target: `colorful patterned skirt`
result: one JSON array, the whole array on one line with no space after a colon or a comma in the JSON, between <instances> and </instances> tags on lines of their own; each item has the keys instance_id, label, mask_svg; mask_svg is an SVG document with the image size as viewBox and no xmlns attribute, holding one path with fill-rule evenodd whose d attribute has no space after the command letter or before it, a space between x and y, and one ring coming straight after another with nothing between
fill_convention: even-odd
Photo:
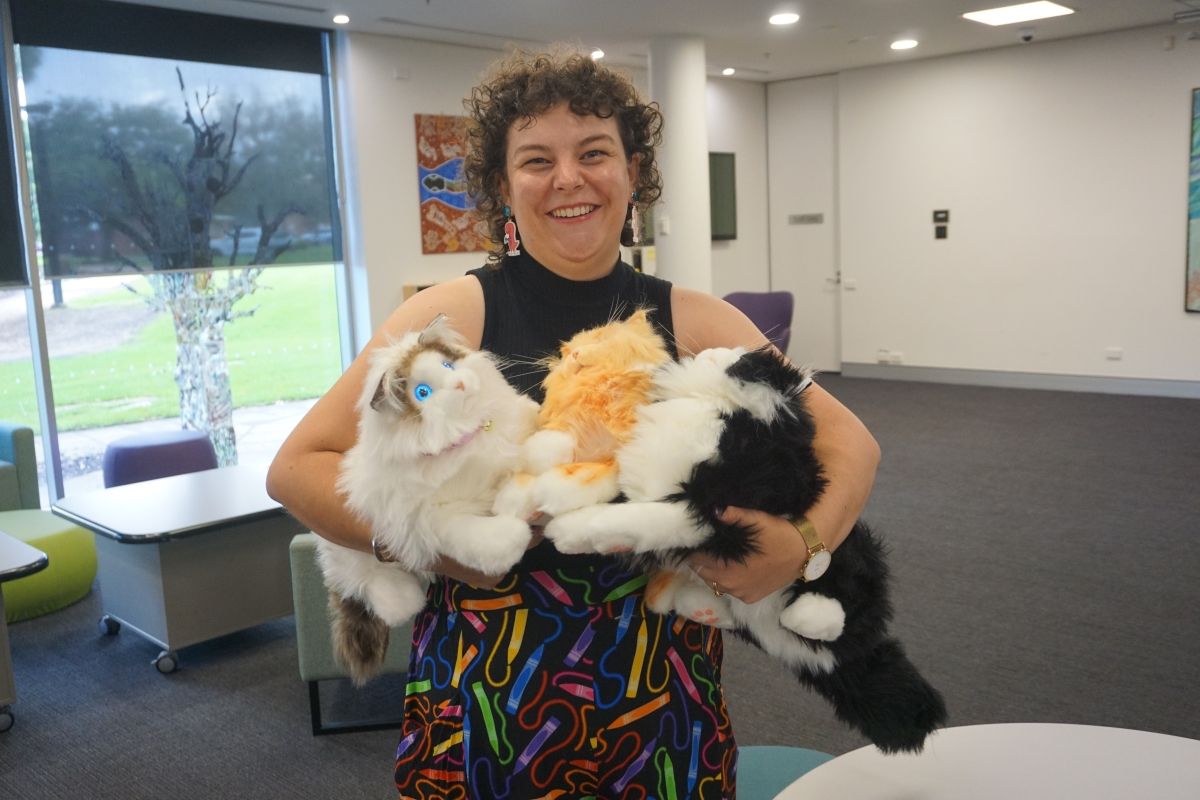
<instances>
[{"instance_id":1,"label":"colorful patterned skirt","mask_svg":"<svg viewBox=\"0 0 1200 800\"><path fill-rule=\"evenodd\" d=\"M733 797L736 751L720 682L721 631L674 616L662 616L645 609L642 593L647 579L611 561L513 574L492 591L445 579L433 583L427 607L416 620L403 728L395 762L395 782L402 798L477 798L488 800L589 797L672 800Z\"/></svg>"}]
</instances>

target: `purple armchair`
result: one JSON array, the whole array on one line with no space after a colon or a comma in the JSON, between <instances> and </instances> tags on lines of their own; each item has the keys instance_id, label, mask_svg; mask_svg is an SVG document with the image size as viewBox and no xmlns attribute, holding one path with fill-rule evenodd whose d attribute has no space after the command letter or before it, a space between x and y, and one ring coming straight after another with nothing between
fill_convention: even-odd
<instances>
[{"instance_id":1,"label":"purple armchair","mask_svg":"<svg viewBox=\"0 0 1200 800\"><path fill-rule=\"evenodd\" d=\"M771 292L734 292L725 296L724 300L742 311L778 349L786 354L789 344L794 305L793 295L787 291L773 291Z\"/></svg>"}]
</instances>

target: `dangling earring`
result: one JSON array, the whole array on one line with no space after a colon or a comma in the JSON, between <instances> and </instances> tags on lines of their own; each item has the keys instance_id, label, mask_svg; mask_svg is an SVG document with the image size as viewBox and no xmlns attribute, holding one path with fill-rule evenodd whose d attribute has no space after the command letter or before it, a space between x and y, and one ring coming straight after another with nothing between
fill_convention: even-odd
<instances>
[{"instance_id":1,"label":"dangling earring","mask_svg":"<svg viewBox=\"0 0 1200 800\"><path fill-rule=\"evenodd\" d=\"M506 218L503 228L504 232L503 236L503 240L507 256L512 257L520 255L519 244L521 243L517 237L517 229L516 224L511 215L511 210L509 206L505 205L503 209L503 214Z\"/></svg>"},{"instance_id":2,"label":"dangling earring","mask_svg":"<svg viewBox=\"0 0 1200 800\"><path fill-rule=\"evenodd\" d=\"M632 243L635 247L641 243L641 231L640 216L638 208L636 204L638 200L638 194L635 190L632 194L630 216L632 235Z\"/></svg>"}]
</instances>

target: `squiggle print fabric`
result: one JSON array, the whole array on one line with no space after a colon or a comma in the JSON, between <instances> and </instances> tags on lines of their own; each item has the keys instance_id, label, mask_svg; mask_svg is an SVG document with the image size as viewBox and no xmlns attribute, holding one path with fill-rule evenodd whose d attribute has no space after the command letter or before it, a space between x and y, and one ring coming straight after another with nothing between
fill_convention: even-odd
<instances>
[{"instance_id":1,"label":"squiggle print fabric","mask_svg":"<svg viewBox=\"0 0 1200 800\"><path fill-rule=\"evenodd\" d=\"M615 565L595 565L513 574L492 591L445 579L433 582L427 607L416 620L405 705L405 720L396 754L395 778L400 797L416 800L565 800L569 798L612 798L616 800L673 800L734 797L736 749L720 683L721 632L675 616L659 616L645 608L642 593L647 578Z\"/></svg>"}]
</instances>

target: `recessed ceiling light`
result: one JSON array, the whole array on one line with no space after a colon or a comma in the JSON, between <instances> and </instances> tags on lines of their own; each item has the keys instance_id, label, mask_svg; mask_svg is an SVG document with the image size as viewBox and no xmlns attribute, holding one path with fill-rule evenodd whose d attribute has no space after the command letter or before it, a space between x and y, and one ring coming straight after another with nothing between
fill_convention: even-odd
<instances>
[{"instance_id":1,"label":"recessed ceiling light","mask_svg":"<svg viewBox=\"0 0 1200 800\"><path fill-rule=\"evenodd\" d=\"M778 26L789 25L797 23L800 18L799 14L791 12L786 12L773 15L768 19L770 24Z\"/></svg>"},{"instance_id":2,"label":"recessed ceiling light","mask_svg":"<svg viewBox=\"0 0 1200 800\"><path fill-rule=\"evenodd\" d=\"M332 21L336 24L341 25L345 25L350 21L349 17L345 14L338 14L333 17Z\"/></svg>"},{"instance_id":3,"label":"recessed ceiling light","mask_svg":"<svg viewBox=\"0 0 1200 800\"><path fill-rule=\"evenodd\" d=\"M911 39L900 39L891 43L890 47L894 50L907 50L912 49L918 46L918 41Z\"/></svg>"},{"instance_id":4,"label":"recessed ceiling light","mask_svg":"<svg viewBox=\"0 0 1200 800\"><path fill-rule=\"evenodd\" d=\"M605 52L601 49L597 48L592 51L590 55L593 60L599 60L605 57Z\"/></svg>"},{"instance_id":5,"label":"recessed ceiling light","mask_svg":"<svg viewBox=\"0 0 1200 800\"><path fill-rule=\"evenodd\" d=\"M999 26L1073 14L1075 10L1046 0L965 13L961 16L967 19L993 26Z\"/></svg>"},{"instance_id":6,"label":"recessed ceiling light","mask_svg":"<svg viewBox=\"0 0 1200 800\"><path fill-rule=\"evenodd\" d=\"M728 67L723 69L721 74L725 76L731 76L735 74L736 70L732 67Z\"/></svg>"}]
</instances>

